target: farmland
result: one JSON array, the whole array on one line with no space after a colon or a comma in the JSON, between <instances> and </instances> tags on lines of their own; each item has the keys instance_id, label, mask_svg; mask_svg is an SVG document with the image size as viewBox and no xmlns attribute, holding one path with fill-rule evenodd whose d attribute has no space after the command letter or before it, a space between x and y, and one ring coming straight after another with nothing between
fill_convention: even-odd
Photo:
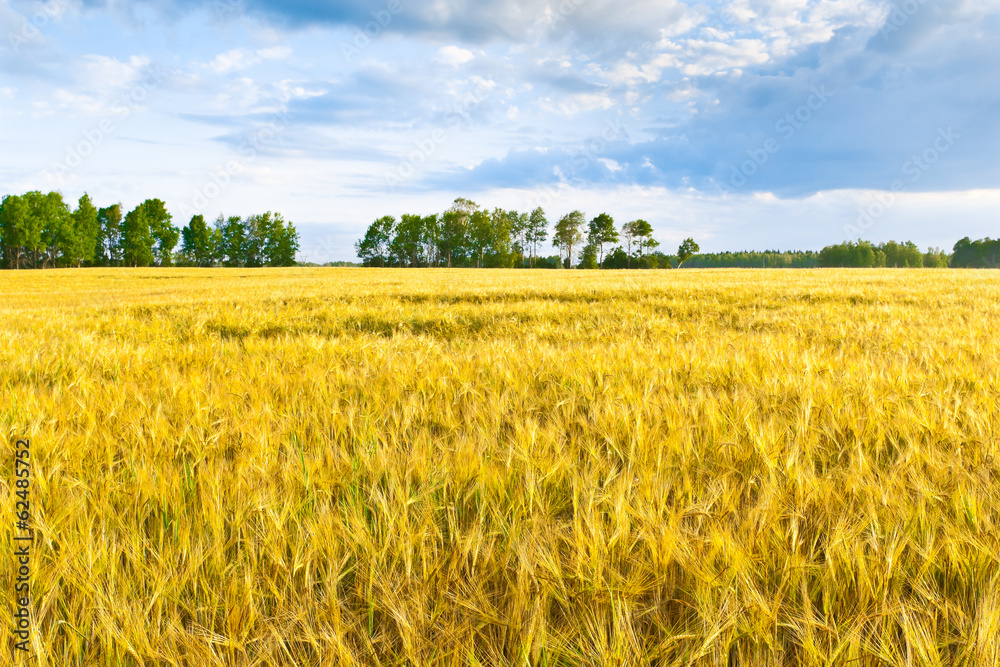
<instances>
[{"instance_id":1,"label":"farmland","mask_svg":"<svg viewBox=\"0 0 1000 667\"><path fill-rule=\"evenodd\" d=\"M16 438L31 438L34 543L32 663L41 665L658 665L1000 665L1000 274L985 271L887 270L550 271L355 269L84 269L0 273L0 421L10 462ZM13 502L5 500L0 516L5 532L15 522ZM12 466L4 464L3 498L12 498ZM0 586L13 591L14 569L3 567Z\"/></svg>"}]
</instances>

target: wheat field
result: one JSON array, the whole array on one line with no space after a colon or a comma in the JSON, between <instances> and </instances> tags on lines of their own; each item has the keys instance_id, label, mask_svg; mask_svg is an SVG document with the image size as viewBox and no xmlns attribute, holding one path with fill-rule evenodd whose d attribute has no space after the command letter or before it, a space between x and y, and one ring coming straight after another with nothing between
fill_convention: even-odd
<instances>
[{"instance_id":1,"label":"wheat field","mask_svg":"<svg viewBox=\"0 0 1000 667\"><path fill-rule=\"evenodd\" d=\"M31 437L34 544L31 585L34 619L29 656L5 649L0 662L46 666L457 665L620 666L994 666L1000 663L1000 275L995 272L874 270L492 271L317 269L233 270L142 269L0 272L0 425L6 434L1 518L9 564L14 517L12 475L15 439ZM15 569L0 567L10 628Z\"/></svg>"}]
</instances>

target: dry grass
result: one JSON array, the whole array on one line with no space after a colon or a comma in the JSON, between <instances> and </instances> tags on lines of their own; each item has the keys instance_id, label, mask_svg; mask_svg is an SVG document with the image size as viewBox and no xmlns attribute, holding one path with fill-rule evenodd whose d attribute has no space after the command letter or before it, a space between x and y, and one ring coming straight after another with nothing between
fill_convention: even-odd
<instances>
[{"instance_id":1,"label":"dry grass","mask_svg":"<svg viewBox=\"0 0 1000 667\"><path fill-rule=\"evenodd\" d=\"M37 539L33 579L36 665L484 665L762 665L994 666L1000 663L1000 435L1000 274L956 271L784 271L535 272L359 270L181 270L0 272L0 421L10 462L15 435L33 438ZM4 567L0 586L13 590L13 567ZM13 501L4 501L0 521L11 526ZM9 473L0 488L11 499Z\"/></svg>"}]
</instances>

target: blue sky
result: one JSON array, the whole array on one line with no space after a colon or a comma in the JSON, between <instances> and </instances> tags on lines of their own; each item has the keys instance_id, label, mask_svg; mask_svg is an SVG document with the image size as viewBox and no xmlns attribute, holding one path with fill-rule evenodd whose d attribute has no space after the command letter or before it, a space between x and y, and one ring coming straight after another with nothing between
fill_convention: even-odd
<instances>
[{"instance_id":1,"label":"blue sky","mask_svg":"<svg viewBox=\"0 0 1000 667\"><path fill-rule=\"evenodd\" d=\"M905 240L948 249L960 237L1000 236L1000 1L939 1L799 0L719 2L567 0L436 0L308 1L218 0L211 2L52 0L42 2L0 1L0 193L58 189L73 201L86 190L100 206L119 201L129 208L148 196L164 198L179 225L198 212L210 217L277 210L298 224L303 235L303 259L353 259L352 243L376 216L443 211L456 196L523 211L541 204L552 220L575 208L592 217L607 210L620 222L643 216L666 247L692 235L705 250L819 247L849 239Z\"/></svg>"}]
</instances>

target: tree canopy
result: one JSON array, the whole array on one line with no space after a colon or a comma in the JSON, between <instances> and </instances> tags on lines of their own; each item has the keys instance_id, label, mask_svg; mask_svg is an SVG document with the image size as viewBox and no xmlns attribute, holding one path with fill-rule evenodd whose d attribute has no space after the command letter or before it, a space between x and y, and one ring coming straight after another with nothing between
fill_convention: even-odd
<instances>
[{"instance_id":1,"label":"tree canopy","mask_svg":"<svg viewBox=\"0 0 1000 667\"><path fill-rule=\"evenodd\" d=\"M294 265L299 246L299 236L293 224L284 220L281 215L269 212L245 217L220 217L211 229L202 215L195 215L185 227L177 228L164 200L147 199L125 214L120 203L98 209L88 194L81 196L72 212L60 192L31 191L21 195L7 195L0 200L0 251L3 266L8 269L122 266L135 267L184 265L208 267L219 265L249 267Z\"/></svg>"}]
</instances>

